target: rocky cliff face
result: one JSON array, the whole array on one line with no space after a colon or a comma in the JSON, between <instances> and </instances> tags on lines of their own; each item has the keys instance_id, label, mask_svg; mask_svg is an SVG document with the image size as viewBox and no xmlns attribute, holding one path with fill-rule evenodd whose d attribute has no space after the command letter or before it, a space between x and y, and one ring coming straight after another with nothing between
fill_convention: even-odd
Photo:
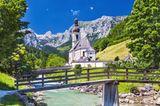
<instances>
[{"instance_id":1,"label":"rocky cliff face","mask_svg":"<svg viewBox=\"0 0 160 106\"><path fill-rule=\"evenodd\" d=\"M111 17L113 16L102 16L102 17L92 21L81 21L79 22L81 31L81 37L88 36L89 40L92 41L93 41L100 38L107 36L109 32L118 22L122 21L125 17L126 16ZM39 35L34 32L30 29L29 29L31 33L27 34L24 39L26 45L38 48L43 48L44 46L48 46L56 48L67 42L71 40L71 33L73 26L73 24L69 29L62 33L52 34L52 32L50 31L47 32L43 35Z\"/></svg>"}]
</instances>

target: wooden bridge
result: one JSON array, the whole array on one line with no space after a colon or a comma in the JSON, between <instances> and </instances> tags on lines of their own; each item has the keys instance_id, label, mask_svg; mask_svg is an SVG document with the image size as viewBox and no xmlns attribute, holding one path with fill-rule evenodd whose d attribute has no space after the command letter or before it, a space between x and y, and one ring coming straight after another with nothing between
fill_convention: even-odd
<instances>
[{"instance_id":1,"label":"wooden bridge","mask_svg":"<svg viewBox=\"0 0 160 106\"><path fill-rule=\"evenodd\" d=\"M20 78L18 74L15 83L17 89L20 93L31 92L41 91L48 90L56 89L73 87L80 86L98 84L104 84L103 99L103 106L119 106L118 101L118 86L117 88L118 83L124 82L129 83L127 82L136 83L155 83L160 84L160 69L143 69L123 68L119 69L103 67L104 68L92 68L76 69L72 69L69 67L56 67L58 68L42 69L34 70L30 73L24 74ZM24 89L18 89L22 86L27 86L30 88ZM38 84L41 87L36 88L31 86ZM59 84L54 84L50 86L45 85L51 83L57 83Z\"/></svg>"}]
</instances>

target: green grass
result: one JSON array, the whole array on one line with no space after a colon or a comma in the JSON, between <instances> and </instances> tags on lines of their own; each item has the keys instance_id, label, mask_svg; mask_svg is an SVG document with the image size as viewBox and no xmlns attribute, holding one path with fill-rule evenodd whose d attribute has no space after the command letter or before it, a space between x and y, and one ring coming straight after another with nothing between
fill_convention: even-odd
<instances>
[{"instance_id":1,"label":"green grass","mask_svg":"<svg viewBox=\"0 0 160 106\"><path fill-rule=\"evenodd\" d=\"M124 59L127 55L128 57L129 51L129 50L126 46L126 44L130 42L130 40L128 40L123 42L122 42L115 45L110 46L105 49L102 51L97 53L96 57L100 60L104 61L113 60L114 60L117 55L120 59Z\"/></svg>"},{"instance_id":2,"label":"green grass","mask_svg":"<svg viewBox=\"0 0 160 106\"><path fill-rule=\"evenodd\" d=\"M12 77L6 74L0 72L0 90L11 90L15 89L14 82L15 79Z\"/></svg>"},{"instance_id":3,"label":"green grass","mask_svg":"<svg viewBox=\"0 0 160 106\"><path fill-rule=\"evenodd\" d=\"M15 88L15 81L14 83L15 80L16 79L4 73L1 73L0 71L0 90L15 90L16 86ZM19 90L20 89L23 89L28 87L26 86L20 86Z\"/></svg>"},{"instance_id":4,"label":"green grass","mask_svg":"<svg viewBox=\"0 0 160 106\"><path fill-rule=\"evenodd\" d=\"M23 102L20 101L18 96L14 94L15 95L7 95L0 100L0 106L24 106Z\"/></svg>"},{"instance_id":5,"label":"green grass","mask_svg":"<svg viewBox=\"0 0 160 106\"><path fill-rule=\"evenodd\" d=\"M144 86L144 84L142 83L119 83L118 89L119 87L119 92L122 93L122 92L125 93L129 93L131 89L132 88L138 86ZM109 80L110 79L114 79L117 80L115 79L121 80L125 80L126 78L125 73L121 76L110 76ZM129 75L129 79L137 80L141 80L143 79L138 77L141 77L143 76L143 74L140 74L136 75L138 74L130 76ZM68 82L70 83L86 82L88 80L86 79L79 79L70 81ZM91 78L90 81L103 80L108 79L106 75L105 77L103 77ZM98 69L94 70L90 70L90 72L101 72L105 71L101 69ZM157 84L155 84L153 85L154 89L159 90L160 90L160 86ZM81 73L86 75L81 75L80 77L85 77L87 75L87 71L81 71L83 72ZM118 69L115 71L121 72L125 72L125 70L123 69ZM128 70L128 72L136 72L136 70ZM68 75L72 75L75 73L73 72L69 72ZM74 76L74 77L71 78L75 78L77 77L77 78L80 76ZM95 74L98 75L103 75L101 74Z\"/></svg>"},{"instance_id":6,"label":"green grass","mask_svg":"<svg viewBox=\"0 0 160 106\"><path fill-rule=\"evenodd\" d=\"M6 74L0 72L0 90L14 90L15 88L14 83L15 85L14 80L16 79ZM0 106L24 106L24 104L20 101L18 96L14 95L6 95L5 97L1 98L0 102ZM21 86L20 89L22 89L26 88L26 86Z\"/></svg>"}]
</instances>

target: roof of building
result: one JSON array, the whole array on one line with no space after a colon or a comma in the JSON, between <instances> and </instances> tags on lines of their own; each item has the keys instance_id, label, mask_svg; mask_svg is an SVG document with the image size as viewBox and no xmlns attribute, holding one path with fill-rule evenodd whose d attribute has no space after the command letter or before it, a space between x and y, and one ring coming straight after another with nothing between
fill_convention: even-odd
<instances>
[{"instance_id":1,"label":"roof of building","mask_svg":"<svg viewBox=\"0 0 160 106\"><path fill-rule=\"evenodd\" d=\"M83 38L74 45L76 46L72 47L73 48L69 51L73 51L74 49L74 51L82 49L87 49L89 51L95 51L91 46L89 41L87 37L87 36Z\"/></svg>"}]
</instances>

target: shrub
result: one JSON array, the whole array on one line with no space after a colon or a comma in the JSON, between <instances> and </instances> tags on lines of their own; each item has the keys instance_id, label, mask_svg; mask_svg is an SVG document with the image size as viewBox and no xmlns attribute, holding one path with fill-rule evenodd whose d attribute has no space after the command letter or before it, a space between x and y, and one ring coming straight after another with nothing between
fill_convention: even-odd
<instances>
[{"instance_id":1,"label":"shrub","mask_svg":"<svg viewBox=\"0 0 160 106\"><path fill-rule=\"evenodd\" d=\"M119 56L116 56L114 60L115 61L119 61L120 60Z\"/></svg>"},{"instance_id":2,"label":"shrub","mask_svg":"<svg viewBox=\"0 0 160 106\"><path fill-rule=\"evenodd\" d=\"M137 87L132 87L130 90L131 93L135 94L139 94L140 93Z\"/></svg>"},{"instance_id":3,"label":"shrub","mask_svg":"<svg viewBox=\"0 0 160 106\"><path fill-rule=\"evenodd\" d=\"M112 71L116 71L116 65L111 62L108 62L104 70L105 72Z\"/></svg>"},{"instance_id":4,"label":"shrub","mask_svg":"<svg viewBox=\"0 0 160 106\"><path fill-rule=\"evenodd\" d=\"M82 71L82 68L80 64L76 64L78 65L75 65L74 70L75 75L80 75Z\"/></svg>"}]
</instances>

